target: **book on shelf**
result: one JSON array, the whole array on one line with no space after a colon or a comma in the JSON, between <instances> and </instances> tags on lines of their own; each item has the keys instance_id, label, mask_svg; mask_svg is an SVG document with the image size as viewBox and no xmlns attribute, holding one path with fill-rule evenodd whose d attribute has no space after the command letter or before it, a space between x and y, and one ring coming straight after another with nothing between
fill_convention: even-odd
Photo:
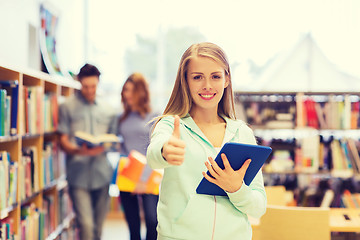
<instances>
[{"instance_id":1,"label":"book on shelf","mask_svg":"<svg viewBox=\"0 0 360 240\"><path fill-rule=\"evenodd\" d=\"M318 172L319 168L319 162L320 141L320 137L317 135L309 137L303 138L300 141L301 147L301 151L295 152L298 154L296 164L297 168L303 172L314 173Z\"/></svg>"},{"instance_id":2,"label":"book on shelf","mask_svg":"<svg viewBox=\"0 0 360 240\"><path fill-rule=\"evenodd\" d=\"M24 186L21 186L24 188L20 192L21 199L25 199L23 198L29 197L36 192L40 190L38 166L39 165L38 158L39 158L38 153L37 147L33 146L29 146L22 149L22 164L24 168L23 171L24 176L22 176Z\"/></svg>"},{"instance_id":3,"label":"book on shelf","mask_svg":"<svg viewBox=\"0 0 360 240\"><path fill-rule=\"evenodd\" d=\"M114 134L103 134L95 136L91 134L84 132L80 131L76 131L74 135L77 145L81 146L85 144L88 148L94 148L92 147L102 146L107 149L115 149L115 150L120 148L121 138L117 136Z\"/></svg>"},{"instance_id":4,"label":"book on shelf","mask_svg":"<svg viewBox=\"0 0 360 240\"><path fill-rule=\"evenodd\" d=\"M58 163L58 155L56 150L56 146L51 142L45 142L43 148L42 156L43 166L43 170L42 168L43 174L43 179L41 179L41 183L43 187L47 185L51 183L50 182L54 180L60 176L58 172L60 169L60 167Z\"/></svg>"},{"instance_id":5,"label":"book on shelf","mask_svg":"<svg viewBox=\"0 0 360 240\"><path fill-rule=\"evenodd\" d=\"M290 172L294 170L294 162L291 158L290 151L288 150L283 150L277 149L279 150L274 150L270 163L264 165L264 171L269 172L279 172L277 173L284 172Z\"/></svg>"},{"instance_id":6,"label":"book on shelf","mask_svg":"<svg viewBox=\"0 0 360 240\"><path fill-rule=\"evenodd\" d=\"M55 196L51 194L45 194L47 195L43 195L43 203L42 210L44 214L45 223L44 228L44 235L47 236L51 233L56 229L56 211L57 209L55 203Z\"/></svg>"},{"instance_id":7,"label":"book on shelf","mask_svg":"<svg viewBox=\"0 0 360 240\"><path fill-rule=\"evenodd\" d=\"M15 203L16 203L16 197L18 185L17 183L18 175L18 163L11 160L10 155L8 152L4 151L0 151L0 185L2 194L0 196L0 211L10 206ZM5 189L5 195L4 193L3 195L4 191Z\"/></svg>"},{"instance_id":8,"label":"book on shelf","mask_svg":"<svg viewBox=\"0 0 360 240\"><path fill-rule=\"evenodd\" d=\"M352 112L351 107L352 103L351 102L350 97L349 95L345 95L344 100L344 106L343 112L342 125L343 129L351 129L351 110Z\"/></svg>"},{"instance_id":9,"label":"book on shelf","mask_svg":"<svg viewBox=\"0 0 360 240\"><path fill-rule=\"evenodd\" d=\"M69 217L72 212L72 205L69 194L67 190L68 189L63 189L59 191L58 200L58 215L58 223L62 223L67 217Z\"/></svg>"},{"instance_id":10,"label":"book on shelf","mask_svg":"<svg viewBox=\"0 0 360 240\"><path fill-rule=\"evenodd\" d=\"M7 98L7 91L3 89L0 89L0 136L4 136L9 135L7 127L9 125L7 116L9 115L8 112L10 108L9 109Z\"/></svg>"},{"instance_id":11,"label":"book on shelf","mask_svg":"<svg viewBox=\"0 0 360 240\"><path fill-rule=\"evenodd\" d=\"M9 206L17 202L16 196L17 192L18 184L17 180L18 178L18 163L16 162L10 161L9 172L9 195L8 204Z\"/></svg>"},{"instance_id":12,"label":"book on shelf","mask_svg":"<svg viewBox=\"0 0 360 240\"><path fill-rule=\"evenodd\" d=\"M144 193L159 195L159 188L162 178L163 174L163 170L153 170L147 165L146 156L134 150L133 149L127 157L122 156L119 161L117 168L117 173L116 184L120 191L133 192L136 188L138 184L145 184L145 188Z\"/></svg>"},{"instance_id":13,"label":"book on shelf","mask_svg":"<svg viewBox=\"0 0 360 240\"><path fill-rule=\"evenodd\" d=\"M17 125L18 117L18 107L19 89L19 85L17 80L1 80L0 83L0 87L1 89L5 89L10 100L8 104L10 110L9 111L10 114L7 115L9 115L7 119L10 120L9 123L9 134L12 135L16 135L17 133L18 123Z\"/></svg>"},{"instance_id":14,"label":"book on shelf","mask_svg":"<svg viewBox=\"0 0 360 240\"><path fill-rule=\"evenodd\" d=\"M354 140L352 139L347 139L348 152L351 159L353 163L353 167L354 171L355 172L360 174L360 158L358 150L356 146L356 144Z\"/></svg>"},{"instance_id":15,"label":"book on shelf","mask_svg":"<svg viewBox=\"0 0 360 240\"><path fill-rule=\"evenodd\" d=\"M27 237L23 239L44 239L43 232L42 218L42 214L40 210L36 207L34 203L29 204L31 205L23 206L21 209L21 214L20 212L21 220L20 225L22 237L26 236Z\"/></svg>"},{"instance_id":16,"label":"book on shelf","mask_svg":"<svg viewBox=\"0 0 360 240\"><path fill-rule=\"evenodd\" d=\"M55 94L49 93L51 94L45 94L44 97L44 131L46 132L50 132L56 130L58 123L58 104L57 97Z\"/></svg>"},{"instance_id":17,"label":"book on shelf","mask_svg":"<svg viewBox=\"0 0 360 240\"><path fill-rule=\"evenodd\" d=\"M8 191L9 186L8 173L9 175L8 168L8 161L7 152L3 152L0 152L0 186L1 184L0 191L0 212L8 206L8 205L7 201L9 192Z\"/></svg>"},{"instance_id":18,"label":"book on shelf","mask_svg":"<svg viewBox=\"0 0 360 240\"><path fill-rule=\"evenodd\" d=\"M350 123L350 128L353 129L357 129L359 126L359 117L360 107L360 103L358 102L352 102L351 105Z\"/></svg>"},{"instance_id":19,"label":"book on shelf","mask_svg":"<svg viewBox=\"0 0 360 240\"><path fill-rule=\"evenodd\" d=\"M17 235L15 233L15 229L16 227L14 223L14 220L10 218L8 218L1 221L0 222L0 239L5 239L3 240L12 239L17 239Z\"/></svg>"},{"instance_id":20,"label":"book on shelf","mask_svg":"<svg viewBox=\"0 0 360 240\"><path fill-rule=\"evenodd\" d=\"M37 134L41 132L42 131L43 119L44 118L43 113L43 90L41 86L25 86L23 87L24 95L24 121L25 133L30 134Z\"/></svg>"},{"instance_id":21,"label":"book on shelf","mask_svg":"<svg viewBox=\"0 0 360 240\"><path fill-rule=\"evenodd\" d=\"M296 126L299 127L304 127L305 125L306 117L305 112L304 101L304 94L302 93L298 93L296 96L297 100L296 101Z\"/></svg>"},{"instance_id":22,"label":"book on shelf","mask_svg":"<svg viewBox=\"0 0 360 240\"><path fill-rule=\"evenodd\" d=\"M319 123L316 111L315 102L313 99L309 98L304 101L304 106L306 113L305 112L306 120L306 125L310 127L312 127L318 129L319 127Z\"/></svg>"},{"instance_id":23,"label":"book on shelf","mask_svg":"<svg viewBox=\"0 0 360 240\"><path fill-rule=\"evenodd\" d=\"M322 129L328 129L327 124L325 119L324 110L321 105L320 103L316 102L314 108L315 106L315 109L317 117L319 124L319 128Z\"/></svg>"},{"instance_id":24,"label":"book on shelf","mask_svg":"<svg viewBox=\"0 0 360 240\"><path fill-rule=\"evenodd\" d=\"M347 189L345 189L342 196L341 197L342 202L345 207L348 208L356 209L360 209L360 203L359 194L353 194Z\"/></svg>"},{"instance_id":25,"label":"book on shelf","mask_svg":"<svg viewBox=\"0 0 360 240\"><path fill-rule=\"evenodd\" d=\"M333 167L331 171L332 175L336 177L350 177L354 174L353 169L351 164L348 160L343 147L347 145L342 144L340 141L336 139L331 142L331 149L332 157Z\"/></svg>"}]
</instances>

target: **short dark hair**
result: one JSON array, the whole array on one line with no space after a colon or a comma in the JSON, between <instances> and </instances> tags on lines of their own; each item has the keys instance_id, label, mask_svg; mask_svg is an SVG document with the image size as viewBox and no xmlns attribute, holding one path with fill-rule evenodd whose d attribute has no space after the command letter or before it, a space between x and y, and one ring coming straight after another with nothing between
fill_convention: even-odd
<instances>
[{"instance_id":1,"label":"short dark hair","mask_svg":"<svg viewBox=\"0 0 360 240\"><path fill-rule=\"evenodd\" d=\"M84 77L96 76L99 77L101 73L100 72L96 66L86 63L80 70L79 75L78 73L77 77L80 82Z\"/></svg>"}]
</instances>

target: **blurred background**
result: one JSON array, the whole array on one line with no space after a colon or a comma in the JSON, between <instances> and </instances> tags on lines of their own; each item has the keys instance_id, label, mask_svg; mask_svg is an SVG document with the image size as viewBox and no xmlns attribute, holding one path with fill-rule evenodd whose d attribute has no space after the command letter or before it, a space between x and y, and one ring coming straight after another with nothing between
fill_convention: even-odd
<instances>
[{"instance_id":1,"label":"blurred background","mask_svg":"<svg viewBox=\"0 0 360 240\"><path fill-rule=\"evenodd\" d=\"M142 72L150 84L152 108L158 113L162 112L169 98L182 54L191 44L206 41L213 42L224 49L229 58L238 117L248 123L253 129L259 144L273 147L273 152L263 167L264 182L268 191L279 191L280 186L280 192L267 193L269 202L274 201L273 196L278 197L282 205L311 207L360 208L360 0L221 0L131 0L0 0L0 80L5 81L13 74L6 66L22 69L33 69L46 72L65 81L71 82L84 64L89 63L96 65L102 73L98 93L121 113L120 91L127 77L134 72ZM104 239L123 239L129 236L125 223L107 221ZM359 226L359 212L356 212L355 227L345 230L337 228L331 230L333 240L360 239ZM9 150L8 140L18 149L35 141L41 150L42 134L14 140L10 138L0 139L1 150ZM112 185L110 191L112 198L109 219L124 219L116 185ZM119 153L109 153L109 157L114 166L119 162ZM38 80L28 76L24 86L28 87ZM61 81L49 88L45 86L45 94L51 93ZM23 202L14 208L17 215L9 218L19 218L18 210L23 208ZM59 190L60 199L68 200L64 191ZM45 140L52 142L51 132L45 135ZM340 235L339 231L349 232L353 235ZM49 195L57 196L55 187ZM3 218L0 210L0 226ZM25 204L35 201L31 198ZM41 193L36 199L42 198Z\"/></svg>"},{"instance_id":2,"label":"blurred background","mask_svg":"<svg viewBox=\"0 0 360 240\"><path fill-rule=\"evenodd\" d=\"M343 73L357 83L360 76L360 0L303 0L241 1L237 0L209 1L139 0L127 1L105 0L64 0L60 1L18 0L0 0L0 60L12 64L46 71L40 50L41 34L41 5L50 16L54 56L57 59L61 74L78 73L80 67L86 62L96 64L102 72L101 84L99 94L106 95L115 107L120 107L120 89L129 74L135 71L141 71L150 82L153 106L157 111L161 112L169 97L180 58L185 49L195 42L208 41L215 43L222 47L228 55L230 61L235 91L259 91L273 84L269 80L273 69L288 62L286 58L305 47L311 50L308 56L302 58L308 60L301 67L291 71L292 78L285 87L282 83L276 83L284 87L283 91L313 90L310 85L304 86L298 83L311 81L316 82L313 87L323 85L329 80L325 77L318 79L305 79L295 77L304 74L304 69L311 72L309 62L326 61L330 64L318 64L320 68L331 68ZM344 81L341 77L333 80L334 83Z\"/></svg>"}]
</instances>

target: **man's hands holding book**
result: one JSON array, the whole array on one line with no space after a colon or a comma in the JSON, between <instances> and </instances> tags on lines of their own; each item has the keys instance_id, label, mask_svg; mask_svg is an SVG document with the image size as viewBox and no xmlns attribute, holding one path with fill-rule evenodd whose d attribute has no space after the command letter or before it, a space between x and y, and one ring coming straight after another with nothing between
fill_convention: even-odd
<instances>
[{"instance_id":1,"label":"man's hands holding book","mask_svg":"<svg viewBox=\"0 0 360 240\"><path fill-rule=\"evenodd\" d=\"M84 156L96 156L104 152L105 150L106 149L102 146L97 146L92 148L88 148L86 144L83 144L80 148L79 146L75 152L75 154L76 154Z\"/></svg>"}]
</instances>

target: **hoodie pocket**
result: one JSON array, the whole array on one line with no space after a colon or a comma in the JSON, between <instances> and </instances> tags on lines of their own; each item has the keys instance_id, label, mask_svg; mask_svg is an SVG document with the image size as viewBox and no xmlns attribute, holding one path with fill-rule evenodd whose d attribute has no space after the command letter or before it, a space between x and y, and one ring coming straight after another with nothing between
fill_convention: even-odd
<instances>
[{"instance_id":1,"label":"hoodie pocket","mask_svg":"<svg viewBox=\"0 0 360 240\"><path fill-rule=\"evenodd\" d=\"M172 228L174 236L178 236L185 239L195 239L194 236L202 236L202 237L211 235L211 230L213 225L215 209L215 203L212 196L193 194L190 198L183 212L178 217L174 219Z\"/></svg>"}]
</instances>

